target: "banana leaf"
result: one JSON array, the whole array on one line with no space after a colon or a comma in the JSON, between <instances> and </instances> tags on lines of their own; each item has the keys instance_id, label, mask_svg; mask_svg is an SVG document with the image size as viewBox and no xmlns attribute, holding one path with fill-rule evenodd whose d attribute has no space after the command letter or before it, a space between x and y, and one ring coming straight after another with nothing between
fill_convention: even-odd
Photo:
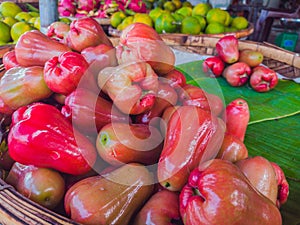
<instances>
[{"instance_id":1,"label":"banana leaf","mask_svg":"<svg viewBox=\"0 0 300 225\"><path fill-rule=\"evenodd\" d=\"M290 187L290 194L287 203L282 206L281 209L283 220L283 224L288 225L296 225L300 224L300 150L300 140L299 136L300 132L300 114L299 114L277 120L267 121L249 125L247 128L245 139L245 143L251 156L260 155L271 161L275 162L283 169Z\"/></svg>"},{"instance_id":2,"label":"banana leaf","mask_svg":"<svg viewBox=\"0 0 300 225\"><path fill-rule=\"evenodd\" d=\"M286 204L281 207L281 211L284 225L300 225L300 129L300 85L292 81L280 80L275 89L265 93L259 93L255 91L248 85L241 87L233 87L229 85L223 77L215 78L211 78L202 72L202 60L179 65L176 67L186 75L188 83L199 86L208 92L215 94L224 99L225 105L237 98L242 98L248 101L250 112L250 119L247 130L245 140L245 145L247 146L250 156L260 155L277 164L282 168L287 178L290 188L289 198Z\"/></svg>"},{"instance_id":3,"label":"banana leaf","mask_svg":"<svg viewBox=\"0 0 300 225\"><path fill-rule=\"evenodd\" d=\"M292 81L284 80L279 80L279 82L275 89L264 93L258 93L251 88L249 84L241 87L233 87L229 85L223 77L215 78L211 78L202 72L202 62L201 60L178 65L177 68L185 74L188 83L199 86L208 92L218 95L219 97L223 97L226 104L238 97L247 100L250 110L250 120L249 124L286 117L300 113L300 85Z\"/></svg>"}]
</instances>

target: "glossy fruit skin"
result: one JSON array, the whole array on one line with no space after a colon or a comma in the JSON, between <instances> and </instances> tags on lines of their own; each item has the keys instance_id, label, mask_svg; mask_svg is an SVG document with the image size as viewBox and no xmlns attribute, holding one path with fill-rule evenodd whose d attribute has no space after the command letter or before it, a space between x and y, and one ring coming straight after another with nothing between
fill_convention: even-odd
<instances>
[{"instance_id":1,"label":"glossy fruit skin","mask_svg":"<svg viewBox=\"0 0 300 225\"><path fill-rule=\"evenodd\" d=\"M267 198L255 190L249 181L236 165L226 160L214 159L204 163L192 171L189 177L188 183L185 185L180 194L180 212L185 225L208 225L215 224L230 225L234 224L239 225L282 225L282 220L280 212L276 206Z\"/></svg>"},{"instance_id":2,"label":"glossy fruit skin","mask_svg":"<svg viewBox=\"0 0 300 225\"><path fill-rule=\"evenodd\" d=\"M37 30L33 30L25 33L19 38L16 44L15 49L16 58L18 63L22 66L42 66L50 59L55 56L57 56L64 52L71 51L71 49L65 45L56 41L51 39L44 34Z\"/></svg>"},{"instance_id":3,"label":"glossy fruit skin","mask_svg":"<svg viewBox=\"0 0 300 225\"><path fill-rule=\"evenodd\" d=\"M33 66L29 67L14 67L5 72L3 76L0 81L0 97L7 106L13 111L19 108L19 107L27 105L34 102L39 101L48 97L53 93L46 84L44 78L44 74L43 67L39 66ZM0 110L3 114L5 111Z\"/></svg>"},{"instance_id":4,"label":"glossy fruit skin","mask_svg":"<svg viewBox=\"0 0 300 225\"><path fill-rule=\"evenodd\" d=\"M116 51L117 57L119 64L127 62L138 61L144 61L150 64L157 74L160 75L166 74L174 69L175 59L175 55L169 46L165 43L154 29L154 28L142 23L133 23L124 29L121 34L119 43L116 47Z\"/></svg>"},{"instance_id":5,"label":"glossy fruit skin","mask_svg":"<svg viewBox=\"0 0 300 225\"><path fill-rule=\"evenodd\" d=\"M223 71L225 67L225 65L222 59L218 56L211 56L213 57L209 57L204 60L202 65L203 67L203 72L208 73L208 72L210 69L214 76L212 77L217 77L221 76Z\"/></svg>"},{"instance_id":6,"label":"glossy fruit skin","mask_svg":"<svg viewBox=\"0 0 300 225\"><path fill-rule=\"evenodd\" d=\"M254 187L262 194L268 198L276 205L278 190L277 183L276 174L270 162L265 158L261 156L256 156L254 157L253 157L238 161L236 164L249 180Z\"/></svg>"},{"instance_id":7,"label":"glossy fruit skin","mask_svg":"<svg viewBox=\"0 0 300 225\"><path fill-rule=\"evenodd\" d=\"M237 62L230 65L225 68L222 75L231 86L241 86L245 85L248 81L251 74L251 68L246 63L242 62Z\"/></svg>"},{"instance_id":8,"label":"glossy fruit skin","mask_svg":"<svg viewBox=\"0 0 300 225\"><path fill-rule=\"evenodd\" d=\"M280 166L276 163L275 162L271 162L271 164L276 174L277 183L278 187L278 194L276 204L278 207L279 208L284 204L287 202L289 195L289 184L285 176L284 172Z\"/></svg>"},{"instance_id":9,"label":"glossy fruit skin","mask_svg":"<svg viewBox=\"0 0 300 225\"><path fill-rule=\"evenodd\" d=\"M153 186L154 180L152 174L143 166L139 164L134 164L127 164L102 176L96 176L84 179L73 185L67 192L64 200L66 213L74 220L80 223L89 225L104 224L108 225L112 224L117 225L129 225L129 222L133 214L141 209L143 205L151 195L153 193L154 185Z\"/></svg>"},{"instance_id":10,"label":"glossy fruit skin","mask_svg":"<svg viewBox=\"0 0 300 225\"><path fill-rule=\"evenodd\" d=\"M135 115L140 114L149 110L152 108L155 102L156 95L158 88L158 76L154 71L149 64L141 61L137 62L125 63L119 65L115 67L107 67L100 71L98 78L98 84L101 90L109 96L112 100L115 106L121 111L126 114L130 114Z\"/></svg>"},{"instance_id":11,"label":"glossy fruit skin","mask_svg":"<svg viewBox=\"0 0 300 225\"><path fill-rule=\"evenodd\" d=\"M94 19L90 17L83 17L72 21L70 25L70 31L68 32L67 39L67 45L73 50L80 52L87 47L96 46L100 44L105 44L109 46L113 46L111 42L107 36L106 35L101 25Z\"/></svg>"},{"instance_id":12,"label":"glossy fruit skin","mask_svg":"<svg viewBox=\"0 0 300 225\"><path fill-rule=\"evenodd\" d=\"M151 121L151 125L156 126L160 125L159 124L159 119L162 115L165 109L168 107L176 105L178 99L178 95L176 91L169 83L170 82L164 83L165 79L163 82L159 82L157 94L153 107L149 110L141 114L140 114L135 117L135 122L138 123L145 124L149 124Z\"/></svg>"},{"instance_id":13,"label":"glossy fruit skin","mask_svg":"<svg viewBox=\"0 0 300 225\"><path fill-rule=\"evenodd\" d=\"M245 63L251 67L255 67L261 64L264 58L263 54L261 52L252 50L250 49L242 49L244 50L240 50L239 61Z\"/></svg>"},{"instance_id":14,"label":"glossy fruit skin","mask_svg":"<svg viewBox=\"0 0 300 225\"><path fill-rule=\"evenodd\" d=\"M247 148L243 142L238 138L226 132L224 136L223 142L221 147L216 158L222 159L224 160L228 160L234 163L240 160L246 159L248 156L248 152Z\"/></svg>"},{"instance_id":15,"label":"glossy fruit skin","mask_svg":"<svg viewBox=\"0 0 300 225\"><path fill-rule=\"evenodd\" d=\"M39 204L49 209L54 209L63 199L65 192L65 182L61 174L56 171L51 169L38 167L31 165L25 165L15 162L8 175L5 181L15 187L17 191L26 197Z\"/></svg>"},{"instance_id":16,"label":"glossy fruit skin","mask_svg":"<svg viewBox=\"0 0 300 225\"><path fill-rule=\"evenodd\" d=\"M158 180L162 186L172 191L180 191L187 181L190 171L197 167L199 163L215 157L222 143L225 127L221 123L222 121L209 112L195 106L179 106L171 116L167 124L167 129L163 149L158 164L158 170L157 172Z\"/></svg>"},{"instance_id":17,"label":"glossy fruit skin","mask_svg":"<svg viewBox=\"0 0 300 225\"><path fill-rule=\"evenodd\" d=\"M96 161L96 150L93 144L88 139L73 128L71 123L62 115L58 109L51 105L43 103L34 103L28 106L24 106L15 111L18 116L14 117L8 137L8 147L10 156L16 161L28 165L28 164L43 167L52 168L61 172L75 175L79 175L88 172Z\"/></svg>"},{"instance_id":18,"label":"glossy fruit skin","mask_svg":"<svg viewBox=\"0 0 300 225\"><path fill-rule=\"evenodd\" d=\"M71 121L74 126L80 131L88 134L92 134L97 135L101 128L108 124L112 122L130 122L128 115L123 114L119 110L114 107L112 102L104 98L89 90L82 88L78 88L75 90L65 98L64 105L61 110L62 114Z\"/></svg>"},{"instance_id":19,"label":"glossy fruit skin","mask_svg":"<svg viewBox=\"0 0 300 225\"><path fill-rule=\"evenodd\" d=\"M199 107L204 110L211 112L215 115L220 115L223 110L224 106L222 101L218 96L211 94L208 93L202 89L196 86L188 84L187 84L181 88L178 92L179 92L179 102L183 105L191 105Z\"/></svg>"},{"instance_id":20,"label":"glossy fruit skin","mask_svg":"<svg viewBox=\"0 0 300 225\"><path fill-rule=\"evenodd\" d=\"M45 63L44 70L44 78L46 83L51 90L57 93L67 95L76 89L81 79L87 71L89 65L82 55L78 53L69 51L71 52L66 52L54 57L50 59Z\"/></svg>"},{"instance_id":21,"label":"glossy fruit skin","mask_svg":"<svg viewBox=\"0 0 300 225\"><path fill-rule=\"evenodd\" d=\"M227 35L219 39L217 43L216 42L216 47L217 55L226 63L231 64L237 62L239 58L238 40L235 36L231 35Z\"/></svg>"},{"instance_id":22,"label":"glossy fruit skin","mask_svg":"<svg viewBox=\"0 0 300 225\"><path fill-rule=\"evenodd\" d=\"M47 28L47 30L46 35L51 38L61 43L66 44L67 44L66 39L67 36L70 29L70 25L60 21L58 21L51 23Z\"/></svg>"},{"instance_id":23,"label":"glossy fruit skin","mask_svg":"<svg viewBox=\"0 0 300 225\"><path fill-rule=\"evenodd\" d=\"M101 129L98 135L96 142L96 146L100 157L110 164L115 166L119 166L125 163L140 163L146 165L151 165L157 163L162 149L163 138L160 133L158 129L152 126L141 124L136 124L118 123L114 122L109 124L108 124Z\"/></svg>"},{"instance_id":24,"label":"glossy fruit skin","mask_svg":"<svg viewBox=\"0 0 300 225\"><path fill-rule=\"evenodd\" d=\"M88 47L82 50L81 53L89 65L89 69L93 74L96 78L98 74L102 69L106 67L117 66L117 64L116 51L114 47L109 45L103 44L98 44L100 45Z\"/></svg>"},{"instance_id":25,"label":"glossy fruit skin","mask_svg":"<svg viewBox=\"0 0 300 225\"><path fill-rule=\"evenodd\" d=\"M147 224L158 225L176 225L172 221L181 221L179 210L179 196L178 192L174 192L166 190L161 190L151 196L151 197L142 208L135 217L133 221L133 225L143 225Z\"/></svg>"},{"instance_id":26,"label":"glossy fruit skin","mask_svg":"<svg viewBox=\"0 0 300 225\"><path fill-rule=\"evenodd\" d=\"M226 132L238 138L239 139L243 142L245 137L246 132L249 120L250 120L250 110L247 101L241 98L237 98L232 101L227 105L225 110L226 118L225 117L226 125Z\"/></svg>"},{"instance_id":27,"label":"glossy fruit skin","mask_svg":"<svg viewBox=\"0 0 300 225\"><path fill-rule=\"evenodd\" d=\"M2 60L2 62L4 66L6 71L10 69L11 68L15 67L20 66L16 59L15 50L12 50L7 52L3 55Z\"/></svg>"},{"instance_id":28,"label":"glossy fruit skin","mask_svg":"<svg viewBox=\"0 0 300 225\"><path fill-rule=\"evenodd\" d=\"M258 66L254 68L253 69L250 79L250 84L253 89L258 92L265 92L269 91L273 89L277 86L278 82L278 77L275 71L267 67L263 66Z\"/></svg>"},{"instance_id":29,"label":"glossy fruit skin","mask_svg":"<svg viewBox=\"0 0 300 225\"><path fill-rule=\"evenodd\" d=\"M181 88L182 87L186 85L186 78L184 74L180 71L177 69L173 69L163 76L163 78L167 79L169 82L170 86L176 89L176 90Z\"/></svg>"}]
</instances>

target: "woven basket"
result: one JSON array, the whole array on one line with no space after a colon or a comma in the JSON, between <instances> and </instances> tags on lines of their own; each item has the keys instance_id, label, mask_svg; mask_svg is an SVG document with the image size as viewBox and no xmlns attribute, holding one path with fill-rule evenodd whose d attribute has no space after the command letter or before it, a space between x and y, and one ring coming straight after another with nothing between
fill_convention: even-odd
<instances>
[{"instance_id":1,"label":"woven basket","mask_svg":"<svg viewBox=\"0 0 300 225\"><path fill-rule=\"evenodd\" d=\"M79 224L59 214L42 207L26 198L19 193L11 186L7 184L2 180L0 178L0 224L14 225L35 224L47 225L54 224L63 224L68 225L72 224L76 225ZM263 63L282 75L288 79L300 77L300 59L299 54L287 51L267 43L261 43L239 40L239 46L241 50L247 48L257 50L263 53L265 59ZM215 45L219 38L207 37L199 37L184 35L178 36L175 38L168 35L162 35L163 40L172 47L179 50L196 53L203 55L215 55ZM3 54L8 51L13 49L14 45L8 46L0 47L0 58L2 58ZM117 45L119 40L118 38L111 38L114 45ZM4 70L2 65L2 67L2 73Z\"/></svg>"}]
</instances>

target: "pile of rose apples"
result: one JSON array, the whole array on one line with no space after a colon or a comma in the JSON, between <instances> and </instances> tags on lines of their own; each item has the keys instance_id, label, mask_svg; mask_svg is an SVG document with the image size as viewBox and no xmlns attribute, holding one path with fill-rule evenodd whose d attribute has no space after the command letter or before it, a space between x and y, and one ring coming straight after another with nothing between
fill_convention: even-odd
<instances>
[{"instance_id":1,"label":"pile of rose apples","mask_svg":"<svg viewBox=\"0 0 300 225\"><path fill-rule=\"evenodd\" d=\"M211 77L218 77L223 76L230 85L236 87L245 86L243 85L249 84L252 89L258 92L266 92L271 90L275 88L278 83L278 77L276 72L268 67L261 64L263 61L264 57L262 53L256 50L247 49L239 50L238 40L234 35L229 35L222 38L218 41L216 45L216 49L217 55L208 58L204 60L203 64L203 68L204 72L209 72Z\"/></svg>"},{"instance_id":2,"label":"pile of rose apples","mask_svg":"<svg viewBox=\"0 0 300 225\"><path fill-rule=\"evenodd\" d=\"M229 224L260 224L269 225L283 224L279 208L288 199L289 187L282 170L277 164L259 156L249 158L244 139L250 114L247 102L237 98L225 106L220 96L208 93L196 85L187 84L184 74L174 67L175 56L172 50L151 27L140 23L132 24L123 31L117 45L113 46L99 24L93 18L80 18L67 25L60 22L53 23L48 29L47 35L36 30L27 32L20 37L13 50L5 54L3 60L6 70L0 81L0 108L1 116L9 119L6 141L8 147L7 156L12 164L5 166L9 171L5 181L15 187L20 193L47 208L54 210L63 206L63 214L82 224L158 224L196 224Z\"/></svg>"}]
</instances>

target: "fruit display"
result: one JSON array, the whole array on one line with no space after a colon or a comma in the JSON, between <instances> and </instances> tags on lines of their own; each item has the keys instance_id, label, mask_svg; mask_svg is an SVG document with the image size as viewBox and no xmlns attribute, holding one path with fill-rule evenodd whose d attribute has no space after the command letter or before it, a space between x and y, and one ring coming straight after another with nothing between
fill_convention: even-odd
<instances>
[{"instance_id":1,"label":"fruit display","mask_svg":"<svg viewBox=\"0 0 300 225\"><path fill-rule=\"evenodd\" d=\"M278 77L277 73L273 70L261 64L264 58L261 52L253 50L247 49L239 50L238 44L238 40L235 36L227 35L219 40L216 45L216 49L217 55L208 58L204 60L203 65L203 71L207 73L211 73L211 75L216 77L223 76L230 85L237 87L242 86L249 82L252 89L258 92L266 92L271 90L275 88L278 83Z\"/></svg>"},{"instance_id":2,"label":"fruit display","mask_svg":"<svg viewBox=\"0 0 300 225\"><path fill-rule=\"evenodd\" d=\"M4 1L0 3L0 45L4 45L16 43L20 36L27 31L37 29L35 30L40 30L40 20L39 13L38 9L28 3L25 4L26 11L17 4L13 2L8 1Z\"/></svg>"},{"instance_id":3,"label":"fruit display","mask_svg":"<svg viewBox=\"0 0 300 225\"><path fill-rule=\"evenodd\" d=\"M219 34L227 32L234 32L246 29L248 28L249 24L248 20L242 16L233 16L227 11L220 8L214 8L208 3L199 3L194 6L190 3L188 1L182 2L178 0L169 0L167 1L161 1L155 2L154 8L145 13L128 14L124 11L113 13L111 19L111 26L120 31L130 24L136 22L136 21L141 22L153 27L159 33L178 33L195 35L204 34Z\"/></svg>"},{"instance_id":4,"label":"fruit display","mask_svg":"<svg viewBox=\"0 0 300 225\"><path fill-rule=\"evenodd\" d=\"M9 165L0 164L9 174L3 179L24 196L38 204L63 215L80 224L111 224L130 225L155 224L159 225L176 224L192 225L211 224L251 224L282 225L281 207L289 200L289 184L283 170L277 163L262 156L253 158L248 152L245 140L252 110L245 99L236 98L226 103L221 96L189 81L184 71L175 66L175 53L163 40L154 28L143 23L132 23L123 30L118 43L114 46L97 21L89 16L72 20L71 25L55 22L50 25L46 35L37 30L26 31L17 41L14 49L6 53L2 60L6 70L0 81L0 105L1 125L4 131L1 141L4 150L1 156L7 154ZM255 54L240 56L237 39L233 35L219 40L216 46L218 55L210 61L206 60L203 67L215 73L209 80L217 80L231 64L242 63L249 66L230 69L224 79L234 76L233 80L241 81L243 76L239 70L246 71L254 65L246 64ZM249 76L264 77L258 64ZM261 82L252 82L257 90L262 90Z\"/></svg>"}]
</instances>

